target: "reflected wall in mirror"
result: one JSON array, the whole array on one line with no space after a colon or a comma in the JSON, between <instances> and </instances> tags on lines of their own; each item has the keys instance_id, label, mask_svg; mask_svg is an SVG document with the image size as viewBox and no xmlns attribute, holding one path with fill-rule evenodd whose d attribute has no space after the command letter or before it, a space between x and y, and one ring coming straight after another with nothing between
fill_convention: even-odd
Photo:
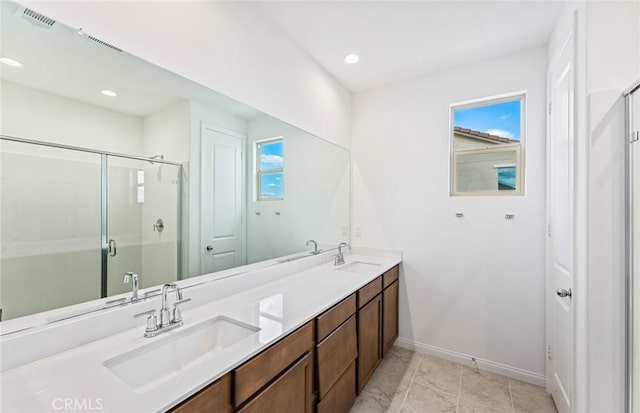
<instances>
[{"instance_id":1,"label":"reflected wall in mirror","mask_svg":"<svg viewBox=\"0 0 640 413\"><path fill-rule=\"evenodd\" d=\"M349 239L349 192L350 172L348 151L243 104L126 53L83 32L50 20L46 25L23 7L5 0L2 5L2 55L20 61L21 66L3 66L1 72L0 209L0 315L5 320L131 291L132 285L123 281L125 272L137 272L142 288L271 259L279 261L311 254L307 241L313 239L322 251ZM265 151L258 158L260 142L277 137L282 142L281 171L262 172L259 160L277 161L278 154ZM260 181L264 191L285 183L281 196L259 197Z\"/></svg>"}]
</instances>

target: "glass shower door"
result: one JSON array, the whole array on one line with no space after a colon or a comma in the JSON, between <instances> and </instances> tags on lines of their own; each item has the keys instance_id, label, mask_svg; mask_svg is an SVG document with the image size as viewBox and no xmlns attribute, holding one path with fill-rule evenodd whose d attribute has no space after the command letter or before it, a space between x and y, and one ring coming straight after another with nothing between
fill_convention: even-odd
<instances>
[{"instance_id":1,"label":"glass shower door","mask_svg":"<svg viewBox=\"0 0 640 413\"><path fill-rule=\"evenodd\" d=\"M107 156L107 228L105 241L107 274L106 281L107 296L131 291L131 284L124 284L123 277L126 272L136 272L139 276L140 289L178 280L180 257L180 212L179 208L180 184L180 167L175 165L131 159L115 156Z\"/></svg>"},{"instance_id":2,"label":"glass shower door","mask_svg":"<svg viewBox=\"0 0 640 413\"><path fill-rule=\"evenodd\" d=\"M100 298L101 262L100 250L101 238L101 158L99 154L82 152L27 143L0 140L0 307L2 311L2 321L39 312Z\"/></svg>"}]
</instances>

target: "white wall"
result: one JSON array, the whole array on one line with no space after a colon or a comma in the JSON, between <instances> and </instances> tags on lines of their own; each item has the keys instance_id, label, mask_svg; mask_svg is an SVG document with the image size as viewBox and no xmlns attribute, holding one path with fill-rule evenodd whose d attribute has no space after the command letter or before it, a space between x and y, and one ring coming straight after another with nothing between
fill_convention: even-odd
<instances>
[{"instance_id":1,"label":"white wall","mask_svg":"<svg viewBox=\"0 0 640 413\"><path fill-rule=\"evenodd\" d=\"M35 1L25 0L19 2L72 27L82 27L86 32L151 62L250 105L277 118L284 120L312 133L347 147L350 141L350 94L311 58L278 30L252 4L235 2L119 2L99 1L93 2Z\"/></svg>"},{"instance_id":2,"label":"white wall","mask_svg":"<svg viewBox=\"0 0 640 413\"><path fill-rule=\"evenodd\" d=\"M248 121L247 162L247 262L251 263L301 252L313 248L305 246L306 241L312 239L325 246L318 248L336 247L340 242L348 242L349 200L349 152L297 128L268 116ZM255 171L255 141L283 136L284 148L284 200L257 201Z\"/></svg>"},{"instance_id":3,"label":"white wall","mask_svg":"<svg viewBox=\"0 0 640 413\"><path fill-rule=\"evenodd\" d=\"M137 155L141 155L142 147L143 122L142 118L113 111L12 83L3 81L1 85L1 130L3 134L25 138L90 148L106 151Z\"/></svg>"},{"instance_id":4,"label":"white wall","mask_svg":"<svg viewBox=\"0 0 640 413\"><path fill-rule=\"evenodd\" d=\"M545 373L544 306L545 94L546 51L543 47L377 89L354 96L352 149L353 163L353 227L363 235L352 239L355 245L403 249L403 269L400 304L400 341L445 356L454 356L454 352L483 359L500 368L522 369L520 377L541 382ZM521 90L527 90L526 160L525 195L521 197L449 197L449 104ZM504 220L504 213L515 213L515 221ZM464 219L454 218L455 212L464 212Z\"/></svg>"}]
</instances>

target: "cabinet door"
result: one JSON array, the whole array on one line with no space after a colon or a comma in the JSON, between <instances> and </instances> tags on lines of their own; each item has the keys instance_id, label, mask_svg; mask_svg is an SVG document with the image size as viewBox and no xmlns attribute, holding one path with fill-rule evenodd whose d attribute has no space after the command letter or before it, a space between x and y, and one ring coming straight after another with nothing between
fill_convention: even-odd
<instances>
[{"instance_id":1,"label":"cabinet door","mask_svg":"<svg viewBox=\"0 0 640 413\"><path fill-rule=\"evenodd\" d=\"M312 352L310 352L292 366L264 390L257 395L243 407L237 412L248 413L282 412L293 413L312 413L314 401L313 386L313 361Z\"/></svg>"},{"instance_id":2,"label":"cabinet door","mask_svg":"<svg viewBox=\"0 0 640 413\"><path fill-rule=\"evenodd\" d=\"M379 363L381 358L381 334L382 300L380 295L378 295L366 305L358 311L358 390L358 394L360 393L375 370Z\"/></svg>"},{"instance_id":3,"label":"cabinet door","mask_svg":"<svg viewBox=\"0 0 640 413\"><path fill-rule=\"evenodd\" d=\"M399 291L399 282L396 280L383 291L383 310L382 339L383 355L387 353L392 346L398 336L398 313Z\"/></svg>"},{"instance_id":4,"label":"cabinet door","mask_svg":"<svg viewBox=\"0 0 640 413\"><path fill-rule=\"evenodd\" d=\"M171 411L173 413L208 413L212 412L227 413L232 413L231 396L231 382L230 375L227 375L216 382L210 385Z\"/></svg>"}]
</instances>

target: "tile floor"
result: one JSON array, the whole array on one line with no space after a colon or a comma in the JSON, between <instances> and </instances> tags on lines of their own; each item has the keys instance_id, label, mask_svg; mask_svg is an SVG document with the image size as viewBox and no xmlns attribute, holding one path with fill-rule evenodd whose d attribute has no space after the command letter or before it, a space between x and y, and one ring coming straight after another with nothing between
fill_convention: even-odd
<instances>
[{"instance_id":1,"label":"tile floor","mask_svg":"<svg viewBox=\"0 0 640 413\"><path fill-rule=\"evenodd\" d=\"M551 398L543 388L495 374L483 371L477 372L473 368L445 360L413 352L409 350L394 346L385 357L349 413L438 413L442 412L463 413L556 413L556 408Z\"/></svg>"}]
</instances>

